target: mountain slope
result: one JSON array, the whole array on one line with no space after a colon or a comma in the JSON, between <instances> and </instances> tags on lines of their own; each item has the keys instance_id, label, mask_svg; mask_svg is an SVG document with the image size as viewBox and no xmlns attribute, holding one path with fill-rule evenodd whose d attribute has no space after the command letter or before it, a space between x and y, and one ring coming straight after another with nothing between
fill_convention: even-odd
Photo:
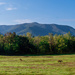
<instances>
[{"instance_id":1,"label":"mountain slope","mask_svg":"<svg viewBox=\"0 0 75 75\"><path fill-rule=\"evenodd\" d=\"M34 23L27 23L15 25L5 26L7 25L1 25L0 27L0 31L3 35L4 34L7 32L15 32L19 35L22 35L27 33L28 32L32 33L35 37L36 36L40 35L41 36L48 35L48 33L59 34L57 35L61 34L65 34L69 32L71 32L72 35L75 35L75 29L69 26L62 25L52 24L40 24L36 22L32 22Z\"/></svg>"}]
</instances>

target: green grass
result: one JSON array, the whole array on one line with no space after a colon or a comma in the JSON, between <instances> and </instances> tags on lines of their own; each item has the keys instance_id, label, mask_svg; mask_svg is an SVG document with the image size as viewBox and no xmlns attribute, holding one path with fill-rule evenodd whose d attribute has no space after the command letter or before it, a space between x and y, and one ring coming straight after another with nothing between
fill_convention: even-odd
<instances>
[{"instance_id":1,"label":"green grass","mask_svg":"<svg viewBox=\"0 0 75 75\"><path fill-rule=\"evenodd\" d=\"M75 75L75 55L57 55L51 56L53 55L49 56L51 55L47 55L43 56L0 56L0 75ZM62 60L64 62L59 63L58 60ZM22 60L23 61L20 60L21 58Z\"/></svg>"}]
</instances>

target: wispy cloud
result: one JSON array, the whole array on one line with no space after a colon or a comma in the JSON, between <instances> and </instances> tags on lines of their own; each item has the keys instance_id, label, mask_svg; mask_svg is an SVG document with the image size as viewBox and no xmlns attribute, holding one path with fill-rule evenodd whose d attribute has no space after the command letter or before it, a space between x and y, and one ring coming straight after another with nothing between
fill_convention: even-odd
<instances>
[{"instance_id":1,"label":"wispy cloud","mask_svg":"<svg viewBox=\"0 0 75 75\"><path fill-rule=\"evenodd\" d=\"M16 10L18 8L9 7L5 9L11 11L12 10Z\"/></svg>"},{"instance_id":2,"label":"wispy cloud","mask_svg":"<svg viewBox=\"0 0 75 75\"><path fill-rule=\"evenodd\" d=\"M33 22L29 19L17 19L19 20L15 20L13 21L20 24L21 23L29 23Z\"/></svg>"},{"instance_id":3,"label":"wispy cloud","mask_svg":"<svg viewBox=\"0 0 75 75\"><path fill-rule=\"evenodd\" d=\"M5 5L7 3L3 2L0 2L0 5Z\"/></svg>"},{"instance_id":4,"label":"wispy cloud","mask_svg":"<svg viewBox=\"0 0 75 75\"><path fill-rule=\"evenodd\" d=\"M16 10L17 8L13 6L13 4L2 2L0 2L0 7L2 5L6 5L5 10L11 11L12 10Z\"/></svg>"}]
</instances>

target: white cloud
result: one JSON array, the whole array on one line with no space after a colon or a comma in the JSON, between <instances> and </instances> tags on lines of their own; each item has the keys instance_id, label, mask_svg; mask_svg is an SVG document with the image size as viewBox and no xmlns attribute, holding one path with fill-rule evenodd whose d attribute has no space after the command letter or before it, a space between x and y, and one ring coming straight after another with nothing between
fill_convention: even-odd
<instances>
[{"instance_id":1,"label":"white cloud","mask_svg":"<svg viewBox=\"0 0 75 75\"><path fill-rule=\"evenodd\" d=\"M5 9L10 11L11 10L16 10L17 8L8 7L10 8L7 8Z\"/></svg>"},{"instance_id":2,"label":"white cloud","mask_svg":"<svg viewBox=\"0 0 75 75\"><path fill-rule=\"evenodd\" d=\"M21 24L22 23L29 23L33 22L29 19L23 19L19 20L15 20L14 22Z\"/></svg>"},{"instance_id":3,"label":"white cloud","mask_svg":"<svg viewBox=\"0 0 75 75\"><path fill-rule=\"evenodd\" d=\"M0 1L0 5L3 5L7 3L1 2Z\"/></svg>"}]
</instances>

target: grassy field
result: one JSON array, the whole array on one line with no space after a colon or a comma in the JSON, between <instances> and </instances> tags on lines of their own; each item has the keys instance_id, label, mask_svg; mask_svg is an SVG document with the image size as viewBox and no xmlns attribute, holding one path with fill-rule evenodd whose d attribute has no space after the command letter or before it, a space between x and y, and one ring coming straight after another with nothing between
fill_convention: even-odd
<instances>
[{"instance_id":1,"label":"grassy field","mask_svg":"<svg viewBox=\"0 0 75 75\"><path fill-rule=\"evenodd\" d=\"M75 55L57 55L51 56L53 55L49 56L51 55L48 55L44 56L0 56L0 75L75 75ZM58 62L58 60L62 60L62 62Z\"/></svg>"}]
</instances>

